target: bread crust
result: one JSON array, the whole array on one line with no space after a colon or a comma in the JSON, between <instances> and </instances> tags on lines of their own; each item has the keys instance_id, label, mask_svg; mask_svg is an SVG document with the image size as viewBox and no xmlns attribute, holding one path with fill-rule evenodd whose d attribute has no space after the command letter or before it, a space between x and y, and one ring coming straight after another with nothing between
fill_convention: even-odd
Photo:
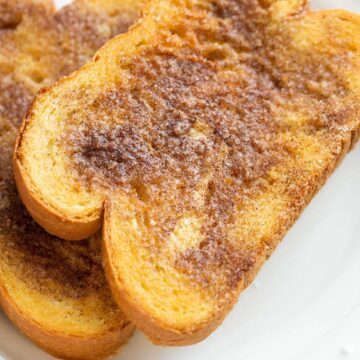
<instances>
[{"instance_id":1,"label":"bread crust","mask_svg":"<svg viewBox=\"0 0 360 360\"><path fill-rule=\"evenodd\" d=\"M87 218L84 222L84 219L77 219L69 218L49 206L31 189L30 180L23 168L20 166L20 162L16 157L13 164L14 174L20 196L27 209L36 222L39 224L49 233L56 236L61 233L63 239L76 241L85 239L96 233L100 228L102 224L102 217L97 215ZM19 142L20 138L16 141ZM17 143L16 148L19 146Z\"/></svg>"},{"instance_id":2,"label":"bread crust","mask_svg":"<svg viewBox=\"0 0 360 360\"><path fill-rule=\"evenodd\" d=\"M124 309L124 313L137 324L137 328L143 332L148 337L150 341L157 345L166 346L183 346L195 344L207 338L216 328L220 326L228 313L230 312L237 300L235 300L216 317L204 323L193 325L187 329L186 327L175 330L157 318L144 311L141 304L134 303L133 299L127 292L113 267L109 250L107 235L104 235L103 250L104 266L108 281L114 298L119 305ZM240 285L239 293L245 287Z\"/></svg>"},{"instance_id":3,"label":"bread crust","mask_svg":"<svg viewBox=\"0 0 360 360\"><path fill-rule=\"evenodd\" d=\"M0 305L10 320L17 326L20 331L31 339L38 346L50 354L56 357L67 360L90 360L103 359L116 353L120 350L119 346L125 345L131 336L134 330L134 326L129 322L120 327L115 327L110 331L105 334L99 334L93 337L85 336L74 336L73 334L59 333L50 330L37 323L30 317L22 312L11 298L5 289L0 285Z\"/></svg>"}]
</instances>

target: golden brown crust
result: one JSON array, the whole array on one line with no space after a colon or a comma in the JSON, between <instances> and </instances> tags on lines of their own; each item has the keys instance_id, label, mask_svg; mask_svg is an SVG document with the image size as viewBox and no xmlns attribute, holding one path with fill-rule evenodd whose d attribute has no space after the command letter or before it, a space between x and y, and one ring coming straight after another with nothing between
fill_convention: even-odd
<instances>
[{"instance_id":1,"label":"golden brown crust","mask_svg":"<svg viewBox=\"0 0 360 360\"><path fill-rule=\"evenodd\" d=\"M116 328L104 335L100 334L96 337L89 337L73 336L69 334L54 332L38 323L34 322L32 318L23 313L18 307L16 302L12 301L4 288L0 285L0 305L8 317L19 329L23 333L29 337L36 344L47 352L59 358L67 360L93 360L106 358L114 354L119 351L119 345L125 345L131 336L134 330L133 326L130 322L126 323L120 328Z\"/></svg>"},{"instance_id":2,"label":"golden brown crust","mask_svg":"<svg viewBox=\"0 0 360 360\"><path fill-rule=\"evenodd\" d=\"M14 174L20 196L27 208L29 212L36 222L42 225L45 230L52 235L63 234L62 238L66 240L83 240L96 233L100 229L102 222L101 217L95 216L87 221L80 219L77 221L73 219L69 219L55 210L46 205L46 203L39 198L36 193L30 190L32 187L26 184L31 182L26 176L26 174L19 165L19 161L14 161Z\"/></svg>"},{"instance_id":3,"label":"golden brown crust","mask_svg":"<svg viewBox=\"0 0 360 360\"><path fill-rule=\"evenodd\" d=\"M144 311L141 304L136 304L130 295L126 291L123 285L116 276L116 273L112 267L112 263L110 259L106 238L104 236L103 249L104 265L108 281L114 297L117 302L124 310L126 314L133 322L137 324L137 328L142 331L155 345L172 346L178 346L191 345L200 342L209 336L223 321L226 315L232 308L236 301L223 311L217 318L202 324L200 327L196 327L194 330L185 328L184 329L174 330L166 324L161 322L150 314Z\"/></svg>"},{"instance_id":4,"label":"golden brown crust","mask_svg":"<svg viewBox=\"0 0 360 360\"><path fill-rule=\"evenodd\" d=\"M241 1L221 0L204 2L154 0L148 8L148 16L126 36L111 41L97 56L97 60L37 98L22 133L27 142L17 144L15 164L24 170L32 125L39 126L43 104L50 99L65 101L70 110L63 120L55 117L64 127L64 135L56 139L68 158L67 166L78 182L105 194L104 255L106 271L114 296L129 317L157 344L173 345L192 344L209 335L221 322L233 306L239 294L251 281L278 243L359 136L360 103L355 73L359 63L359 44L354 35L360 27L360 17L344 12L305 13L303 0L299 9L286 9L288 2L245 0ZM87 97L84 106L75 91L82 85L83 74L97 74L103 62L110 67L114 54L126 54L117 60L120 76L104 90ZM60 237L65 232L58 227Z\"/></svg>"}]
</instances>

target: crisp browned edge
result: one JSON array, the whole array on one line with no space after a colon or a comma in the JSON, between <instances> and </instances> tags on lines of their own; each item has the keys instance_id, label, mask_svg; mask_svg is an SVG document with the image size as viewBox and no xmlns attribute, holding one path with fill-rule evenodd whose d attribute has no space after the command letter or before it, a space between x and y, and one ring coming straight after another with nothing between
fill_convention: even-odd
<instances>
[{"instance_id":1,"label":"crisp browned edge","mask_svg":"<svg viewBox=\"0 0 360 360\"><path fill-rule=\"evenodd\" d=\"M143 332L154 344L171 346L188 345L196 343L204 339L212 333L223 321L236 302L240 293L249 286L265 262L271 255L281 240L303 212L307 205L321 188L346 155L354 146L360 136L360 126L357 127L342 144L342 150L336 160L328 167L319 181L312 184L312 191L309 192L303 207L297 209L282 231L274 236L274 240L264 254L258 256L251 270L245 273L244 277L237 290L237 295L232 299L231 303L216 316L205 323L200 324L197 328L173 330L169 328L158 320L148 314L137 304L131 298L124 288L112 265L107 244L106 234L104 234L103 245L103 252L105 271L113 296L125 314L134 322L136 327ZM20 189L26 187L24 179L26 175L22 172L20 147L23 135L40 98L50 92L51 89L60 86L65 82L74 79L79 71L84 71L100 58L110 48L109 44L115 42L121 37L125 38L132 30L127 33L120 35L111 40L95 54L93 60L71 75L61 80L49 88L44 90L34 101L22 125L17 141L14 153L14 166L17 184L20 192L30 192L30 189ZM43 217L40 224L46 228L52 226L55 234L63 238L68 231L74 229L71 220L61 217L48 207L42 201L38 200L34 193L34 198L38 201L39 211ZM331 12L348 16L349 12L341 10L332 10ZM78 238L84 238L80 230L72 232ZM26 207L33 206L28 198L23 198ZM53 218L54 224L48 224L47 217ZM106 207L105 203L105 213L103 225L107 223ZM325 14L329 12L325 10L316 12Z\"/></svg>"},{"instance_id":2,"label":"crisp browned edge","mask_svg":"<svg viewBox=\"0 0 360 360\"><path fill-rule=\"evenodd\" d=\"M237 301L237 297L234 297L233 301L220 313L216 317L208 319L207 321L200 324L192 324L187 328L172 329L168 326L149 314L141 308L141 304L135 303L122 284L121 280L117 275L112 265L111 258L107 245L107 235L104 230L103 252L104 266L108 281L114 298L123 310L126 316L130 318L134 322L136 327L143 332L155 345L174 346L180 346L196 344L206 338L221 325L226 316L231 310ZM238 288L238 293L245 289L252 281L260 269L261 265L265 262L266 258L263 258L255 264L253 268L246 274ZM105 210L105 221L107 221L106 212Z\"/></svg>"},{"instance_id":3,"label":"crisp browned edge","mask_svg":"<svg viewBox=\"0 0 360 360\"><path fill-rule=\"evenodd\" d=\"M50 208L49 206L36 196L36 193L31 191L26 185L26 180L27 175L21 166L19 160L15 160L13 168L15 178L20 196L28 211L35 221L49 233L55 236L60 236L65 240L82 240L87 238L96 233L100 229L102 222L102 218L100 217L94 219L88 222L72 220Z\"/></svg>"},{"instance_id":4,"label":"crisp browned edge","mask_svg":"<svg viewBox=\"0 0 360 360\"><path fill-rule=\"evenodd\" d=\"M39 324L22 312L16 304L11 298L5 288L0 283L0 305L10 320L17 326L20 331L26 335L38 346L47 352L59 358L73 360L89 360L102 359L118 352L121 346L127 343L134 330L134 326L130 322L126 322L121 326L116 327L105 333L100 333L95 336L76 336L69 334L52 331Z\"/></svg>"}]
</instances>

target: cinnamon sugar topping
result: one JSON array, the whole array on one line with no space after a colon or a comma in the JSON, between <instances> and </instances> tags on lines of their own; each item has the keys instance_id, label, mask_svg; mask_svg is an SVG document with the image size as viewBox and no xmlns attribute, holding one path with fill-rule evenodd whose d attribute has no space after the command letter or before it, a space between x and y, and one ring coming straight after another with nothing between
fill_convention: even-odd
<instances>
[{"instance_id":1,"label":"cinnamon sugar topping","mask_svg":"<svg viewBox=\"0 0 360 360\"><path fill-rule=\"evenodd\" d=\"M291 130L285 114L298 113L308 120L297 127L305 133L332 133L335 137L341 126L353 113L343 110L349 107L347 86L341 75L349 54L337 53L324 55L310 50L299 51L291 39L293 28L285 23L275 27L269 9L258 0L215 0L211 9L201 13L204 19L183 16L180 23L174 23L168 33L162 33L162 44L150 50L145 47L140 53L120 65L127 69L128 82L118 84L116 88L97 97L90 108L81 110L68 119L66 134L60 141L66 141L72 160L81 179L91 185L135 193L145 204L148 216L154 222L152 239L157 239L153 252L161 254L163 245L179 219L189 212L195 212L204 222L202 229L203 241L196 247L179 254L174 264L198 284L209 286L208 274L225 274L225 284L216 285L219 293L227 286L233 287L253 263L254 253L251 247L240 250L229 244L227 236L234 223L234 215L244 199L254 195L269 181L268 172L291 155L282 135Z\"/></svg>"}]
</instances>

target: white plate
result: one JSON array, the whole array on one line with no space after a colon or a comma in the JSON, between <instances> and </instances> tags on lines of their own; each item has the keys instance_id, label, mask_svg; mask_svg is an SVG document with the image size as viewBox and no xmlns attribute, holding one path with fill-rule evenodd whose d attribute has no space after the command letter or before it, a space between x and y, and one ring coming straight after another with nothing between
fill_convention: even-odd
<instances>
[{"instance_id":1,"label":"white plate","mask_svg":"<svg viewBox=\"0 0 360 360\"><path fill-rule=\"evenodd\" d=\"M255 284L241 295L239 302L220 328L205 341L197 345L181 348L158 348L149 343L139 332L115 359L132 360L218 360L222 358L228 360L309 360L360 359L360 202L360 150L358 146L347 158L306 210L258 276ZM0 313L0 356L7 360L46 360L53 359L38 349L17 331L4 316ZM360 13L360 0L315 0L312 5L318 8L345 8ZM57 4L62 5L68 2L59 0Z\"/></svg>"}]
</instances>

